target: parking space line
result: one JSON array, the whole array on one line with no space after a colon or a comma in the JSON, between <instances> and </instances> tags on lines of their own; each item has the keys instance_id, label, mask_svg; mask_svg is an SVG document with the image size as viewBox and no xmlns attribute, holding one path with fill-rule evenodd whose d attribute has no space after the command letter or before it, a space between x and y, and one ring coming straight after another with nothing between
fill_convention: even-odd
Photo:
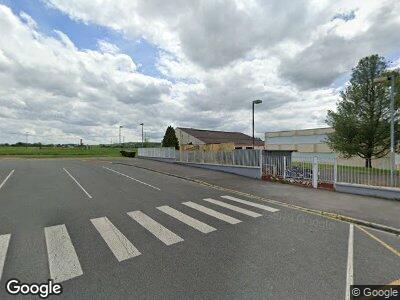
<instances>
[{"instance_id":1,"label":"parking space line","mask_svg":"<svg viewBox=\"0 0 400 300\"><path fill-rule=\"evenodd\" d=\"M203 233L208 233L218 230L213 227L194 218L174 209L174 208L167 206L160 206L162 207L157 207L157 209L180 221Z\"/></svg>"},{"instance_id":2,"label":"parking space line","mask_svg":"<svg viewBox=\"0 0 400 300\"><path fill-rule=\"evenodd\" d=\"M11 235L10 234L6 234L4 235L0 235L0 280L1 280L3 269L5 261L9 243Z\"/></svg>"},{"instance_id":3,"label":"parking space line","mask_svg":"<svg viewBox=\"0 0 400 300\"><path fill-rule=\"evenodd\" d=\"M230 224L236 224L241 222L242 221L214 210L201 205L197 204L193 202L185 202L181 204L183 204L187 206L202 212L206 214L214 217L221 220L226 222Z\"/></svg>"},{"instance_id":4,"label":"parking space line","mask_svg":"<svg viewBox=\"0 0 400 300\"><path fill-rule=\"evenodd\" d=\"M79 276L83 274L80 263L69 235L65 224L48 227L45 227L45 234L48 256L49 261L50 277L56 282L61 282Z\"/></svg>"},{"instance_id":5,"label":"parking space line","mask_svg":"<svg viewBox=\"0 0 400 300\"><path fill-rule=\"evenodd\" d=\"M101 217L99 218L91 219L92 223L104 240L119 262L126 260L130 258L135 257L141 254L127 238L109 221L107 217Z\"/></svg>"},{"instance_id":6,"label":"parking space line","mask_svg":"<svg viewBox=\"0 0 400 300\"><path fill-rule=\"evenodd\" d=\"M396 255L400 257L400 251L399 251L394 248L377 237L371 233L360 226L356 225L357 228L366 234L366 235L375 240L390 251Z\"/></svg>"},{"instance_id":7,"label":"parking space line","mask_svg":"<svg viewBox=\"0 0 400 300\"><path fill-rule=\"evenodd\" d=\"M142 212L140 211L134 211L126 213L133 219L146 229L166 245L171 245L183 241L183 239L174 233L157 222Z\"/></svg>"},{"instance_id":8,"label":"parking space line","mask_svg":"<svg viewBox=\"0 0 400 300\"><path fill-rule=\"evenodd\" d=\"M103 166L103 168L111 171L120 175L128 178L135 181L150 187L152 188L160 191L161 189L157 187L156 187L144 182L130 176L122 173L110 168L106 167Z\"/></svg>"},{"instance_id":9,"label":"parking space line","mask_svg":"<svg viewBox=\"0 0 400 300\"><path fill-rule=\"evenodd\" d=\"M266 211L272 212L276 212L280 210L275 208L274 208L264 205L256 203L249 201L243 200L235 197L224 195L226 196L221 196L222 198L234 201L240 203L244 204L258 208L262 209Z\"/></svg>"},{"instance_id":10,"label":"parking space line","mask_svg":"<svg viewBox=\"0 0 400 300\"><path fill-rule=\"evenodd\" d=\"M345 299L349 300L351 299L350 286L354 284L353 273L353 252L354 232L354 225L350 223L349 227L348 248L347 265L346 286L346 295Z\"/></svg>"},{"instance_id":11,"label":"parking space line","mask_svg":"<svg viewBox=\"0 0 400 300\"><path fill-rule=\"evenodd\" d=\"M205 198L207 199L203 199L203 200L225 208L230 209L237 212L253 217L258 217L262 216L261 214L241 208L242 207L235 206L224 202L209 198Z\"/></svg>"},{"instance_id":12,"label":"parking space line","mask_svg":"<svg viewBox=\"0 0 400 300\"><path fill-rule=\"evenodd\" d=\"M2 182L0 185L0 189L2 188L7 181L13 174L15 170L13 169L8 175Z\"/></svg>"},{"instance_id":13,"label":"parking space line","mask_svg":"<svg viewBox=\"0 0 400 300\"><path fill-rule=\"evenodd\" d=\"M91 200L92 198L92 197L82 186L68 171L64 168L63 169L74 181L82 190Z\"/></svg>"}]
</instances>

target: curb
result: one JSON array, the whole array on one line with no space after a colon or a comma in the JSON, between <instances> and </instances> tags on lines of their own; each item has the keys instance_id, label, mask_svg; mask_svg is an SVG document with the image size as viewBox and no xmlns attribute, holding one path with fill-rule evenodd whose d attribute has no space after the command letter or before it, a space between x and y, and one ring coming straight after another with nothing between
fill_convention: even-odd
<instances>
[{"instance_id":1,"label":"curb","mask_svg":"<svg viewBox=\"0 0 400 300\"><path fill-rule=\"evenodd\" d=\"M151 171L161 174L197 183L204 186L215 189L232 193L254 199L260 200L266 202L275 204L281 206L290 208L317 215L323 216L331 219L355 224L390 233L400 236L400 229L376 223L354 218L344 215L317 210L291 204L254 195L219 186L200 180L175 174L154 169L145 167L126 163L114 162L112 164L117 164L130 166Z\"/></svg>"}]
</instances>

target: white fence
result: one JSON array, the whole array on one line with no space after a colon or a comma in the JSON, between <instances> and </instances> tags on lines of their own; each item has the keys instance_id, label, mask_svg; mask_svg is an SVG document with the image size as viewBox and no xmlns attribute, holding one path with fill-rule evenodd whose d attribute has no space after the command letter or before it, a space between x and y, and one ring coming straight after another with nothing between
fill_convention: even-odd
<instances>
[{"instance_id":1,"label":"white fence","mask_svg":"<svg viewBox=\"0 0 400 300\"><path fill-rule=\"evenodd\" d=\"M192 151L179 151L172 148L139 148L138 152L138 156L156 158L161 158L176 159L177 161L189 163L212 164L220 165L243 166L249 166L260 167L260 158L261 152L260 150L244 149L240 149L232 151L204 151L200 150Z\"/></svg>"},{"instance_id":2,"label":"white fence","mask_svg":"<svg viewBox=\"0 0 400 300\"><path fill-rule=\"evenodd\" d=\"M144 157L159 158L176 159L178 156L177 152L179 152L173 147L164 147L162 148L139 148L138 151L138 156Z\"/></svg>"},{"instance_id":3,"label":"white fence","mask_svg":"<svg viewBox=\"0 0 400 300\"><path fill-rule=\"evenodd\" d=\"M382 159L372 160L372 168L368 168L359 166L355 166L344 159L340 159L329 157L312 157L308 155L303 157L296 153L296 155L285 157L267 157L263 159L263 174L266 176L274 177L288 181L316 187L325 184L332 185L336 183L346 183L366 185L382 187L395 187L400 188L400 165L396 165L393 171L391 171L391 158L386 158Z\"/></svg>"},{"instance_id":4,"label":"white fence","mask_svg":"<svg viewBox=\"0 0 400 300\"><path fill-rule=\"evenodd\" d=\"M392 161L388 156L387 158L373 159L371 163L373 168L359 167L361 166L351 166L344 164L346 163L338 159L337 168L337 182L359 184L383 187L400 187L400 167L398 164L394 164L392 170Z\"/></svg>"},{"instance_id":5,"label":"white fence","mask_svg":"<svg viewBox=\"0 0 400 300\"><path fill-rule=\"evenodd\" d=\"M200 150L194 151L179 151L179 161L183 162L192 163L216 164L219 165L246 166L253 166L257 167L260 166L260 150L242 149L244 150L224 151L204 151Z\"/></svg>"}]
</instances>

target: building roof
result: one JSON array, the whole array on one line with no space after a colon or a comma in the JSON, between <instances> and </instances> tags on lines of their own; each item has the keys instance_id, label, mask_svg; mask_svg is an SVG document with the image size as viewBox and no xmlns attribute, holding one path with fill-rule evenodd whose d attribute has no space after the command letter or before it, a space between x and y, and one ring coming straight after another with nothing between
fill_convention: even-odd
<instances>
[{"instance_id":1,"label":"building roof","mask_svg":"<svg viewBox=\"0 0 400 300\"><path fill-rule=\"evenodd\" d=\"M252 146L252 137L243 133L239 132L214 131L210 130L204 130L191 128L187 128L177 127L177 128L196 138L207 144L235 143L233 144L238 145L247 145ZM264 142L259 138L255 138L255 146L264 146Z\"/></svg>"}]
</instances>

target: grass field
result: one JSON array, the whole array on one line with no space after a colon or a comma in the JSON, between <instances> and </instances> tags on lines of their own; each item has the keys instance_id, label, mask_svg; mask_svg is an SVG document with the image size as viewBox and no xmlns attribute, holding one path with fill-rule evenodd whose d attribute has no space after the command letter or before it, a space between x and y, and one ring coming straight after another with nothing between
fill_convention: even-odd
<instances>
[{"instance_id":1,"label":"grass field","mask_svg":"<svg viewBox=\"0 0 400 300\"><path fill-rule=\"evenodd\" d=\"M121 156L119 148L107 148L95 146L91 146L90 149L82 148L72 148L50 147L27 147L29 148L21 147L17 147L5 146L0 148L0 156L9 156L32 157L75 157L79 156L90 157L99 157L103 156L112 157L117 157ZM128 149L124 148L124 150L134 151L134 149Z\"/></svg>"}]
</instances>

